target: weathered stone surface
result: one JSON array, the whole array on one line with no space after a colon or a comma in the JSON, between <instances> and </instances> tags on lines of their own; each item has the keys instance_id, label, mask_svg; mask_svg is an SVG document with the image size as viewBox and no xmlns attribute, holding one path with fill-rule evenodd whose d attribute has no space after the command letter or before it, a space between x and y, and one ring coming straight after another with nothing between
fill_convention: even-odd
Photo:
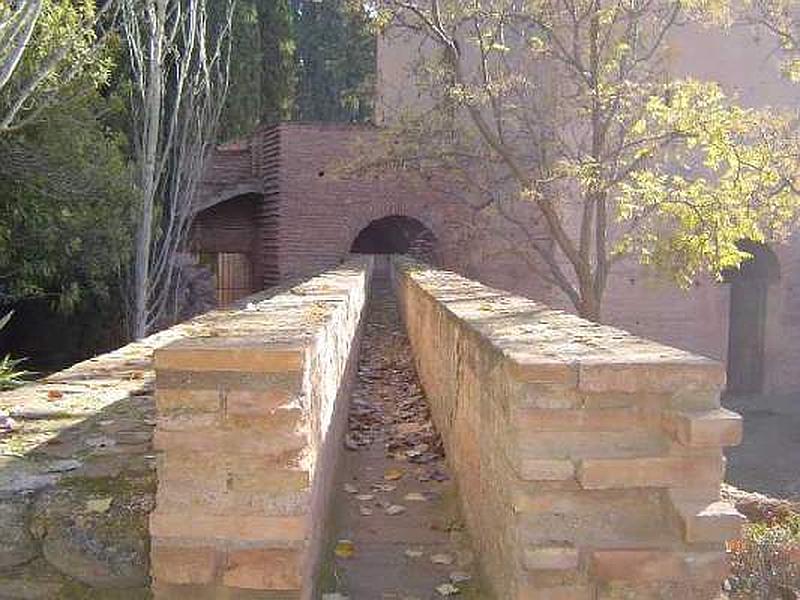
<instances>
[{"instance_id":1,"label":"weathered stone surface","mask_svg":"<svg viewBox=\"0 0 800 600\"><path fill-rule=\"evenodd\" d=\"M10 500L0 500L0 571L28 562L38 555L38 551L35 541L28 531L27 522L28 502L24 499Z\"/></svg>"},{"instance_id":2,"label":"weathered stone surface","mask_svg":"<svg viewBox=\"0 0 800 600\"><path fill-rule=\"evenodd\" d=\"M31 522L31 530L40 541L45 559L65 575L95 588L105 589L141 587L148 582L148 558L149 536L147 530L147 515L154 505L151 481L107 480L103 481L74 479L56 489L42 492L36 501Z\"/></svg>"}]
</instances>

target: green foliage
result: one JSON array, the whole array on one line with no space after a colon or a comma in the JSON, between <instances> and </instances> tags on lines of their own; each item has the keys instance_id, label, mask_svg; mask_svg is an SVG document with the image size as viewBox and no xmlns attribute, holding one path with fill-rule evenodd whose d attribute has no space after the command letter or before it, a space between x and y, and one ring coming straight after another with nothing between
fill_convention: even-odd
<instances>
[{"instance_id":1,"label":"green foliage","mask_svg":"<svg viewBox=\"0 0 800 600\"><path fill-rule=\"evenodd\" d=\"M5 355L0 361L0 390L4 390L19 386L24 383L23 378L30 373L26 371L18 369L19 365L24 362L24 359L12 359L10 355ZM4 329L13 315L13 311L10 311L0 318L0 330Z\"/></svg>"},{"instance_id":2,"label":"green foliage","mask_svg":"<svg viewBox=\"0 0 800 600\"><path fill-rule=\"evenodd\" d=\"M295 59L296 45L293 26L294 16L289 0L256 0L256 5L260 31L262 51L261 61L262 69L262 105L261 122L268 123L291 118L294 103L296 82L296 64Z\"/></svg>"},{"instance_id":3,"label":"green foliage","mask_svg":"<svg viewBox=\"0 0 800 600\"><path fill-rule=\"evenodd\" d=\"M306 1L301 4L296 28L297 32L299 83L296 114L300 120L336 121L366 121L372 116L372 97L375 72L375 40L371 30L371 21L364 4L347 0L327 0L323 2Z\"/></svg>"},{"instance_id":4,"label":"green foliage","mask_svg":"<svg viewBox=\"0 0 800 600\"><path fill-rule=\"evenodd\" d=\"M115 102L94 95L73 106L50 110L42 122L0 142L0 303L7 304L33 297L47 298L55 309L65 313L71 312L89 297L108 298L116 294L119 274L129 255L131 242L131 213L133 198L124 151L126 139L106 126L96 112L113 110Z\"/></svg>"},{"instance_id":5,"label":"green foliage","mask_svg":"<svg viewBox=\"0 0 800 600\"><path fill-rule=\"evenodd\" d=\"M775 522L749 524L745 526L742 539L731 543L732 574L728 581L732 594L732 598L745 598L759 600L769 600L773 598L794 597L800 589L800 515L794 513L789 518Z\"/></svg>"},{"instance_id":6,"label":"green foliage","mask_svg":"<svg viewBox=\"0 0 800 600\"><path fill-rule=\"evenodd\" d=\"M699 273L706 271L720 279L726 270L738 267L746 256L736 244L743 239L761 242L782 240L791 233L790 228L799 212L798 193L794 183L800 178L796 158L800 147L792 121L773 112L742 108L730 102L716 84L687 80L672 84L668 100L661 96L649 98L641 125L642 135L664 140L661 156L655 156L642 168L634 170L621 185L616 199L619 219L624 222L646 224L620 239L617 252L634 251L644 263L654 265L668 273L681 285L688 286Z\"/></svg>"},{"instance_id":7,"label":"green foliage","mask_svg":"<svg viewBox=\"0 0 800 600\"><path fill-rule=\"evenodd\" d=\"M800 211L798 156L800 149L792 116L740 108L713 83L674 80L668 43L678 26L692 22L698 27L721 28L733 21L742 5L725 0L658 0L646 3L543 0L533 2L434 0L424 5L384 0L379 3L379 23L403 30L420 50L412 67L421 94L429 100L409 109L390 133L387 153L370 155L372 163L448 169L461 182L472 205L481 206L487 227L509 234L544 224L554 244L542 244L519 232L520 243L539 276L564 291L582 316L597 320L611 269L623 255L657 268L685 287L703 273L718 277L745 257L735 244L744 238L763 243L784 240Z\"/></svg>"},{"instance_id":8,"label":"green foliage","mask_svg":"<svg viewBox=\"0 0 800 600\"><path fill-rule=\"evenodd\" d=\"M105 36L97 22L103 18L97 12L98 3L93 0L43 0L41 12L35 26L33 34L20 63L8 84L0 90L0 132L13 130L36 121L41 117L43 112L55 104L62 105L80 96L86 89L95 88L106 82L113 67L112 58L106 43L111 36ZM9 4L3 3L0 7L0 19L10 14Z\"/></svg>"},{"instance_id":9,"label":"green foliage","mask_svg":"<svg viewBox=\"0 0 800 600\"><path fill-rule=\"evenodd\" d=\"M258 1L242 0L235 4L233 24L232 51L232 59L230 67L230 85L220 127L220 138L224 140L234 139L252 132L261 120L265 98L262 92L262 52L258 5Z\"/></svg>"},{"instance_id":10,"label":"green foliage","mask_svg":"<svg viewBox=\"0 0 800 600\"><path fill-rule=\"evenodd\" d=\"M258 124L294 119L320 121L366 121L371 118L375 63L375 43L372 18L363 4L349 0L326 0L319 2L308 0L242 0L237 3L234 17L233 56L230 88L222 121L220 139L232 139L251 133Z\"/></svg>"}]
</instances>

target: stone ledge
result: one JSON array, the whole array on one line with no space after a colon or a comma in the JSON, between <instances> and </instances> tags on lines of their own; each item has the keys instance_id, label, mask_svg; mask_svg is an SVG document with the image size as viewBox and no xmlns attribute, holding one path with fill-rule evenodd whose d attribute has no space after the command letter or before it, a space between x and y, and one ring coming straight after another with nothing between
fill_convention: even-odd
<instances>
[{"instance_id":1,"label":"stone ledge","mask_svg":"<svg viewBox=\"0 0 800 600\"><path fill-rule=\"evenodd\" d=\"M436 270L410 259L395 257L394 262L396 271L406 285L413 285L449 315L478 336L488 347L508 360L511 374L522 381L557 384L587 392L663 393L686 389L717 389L723 387L725 380L724 366L715 361L638 337L619 329L590 322L569 313L551 309L533 301L471 281L451 272Z\"/></svg>"}]
</instances>

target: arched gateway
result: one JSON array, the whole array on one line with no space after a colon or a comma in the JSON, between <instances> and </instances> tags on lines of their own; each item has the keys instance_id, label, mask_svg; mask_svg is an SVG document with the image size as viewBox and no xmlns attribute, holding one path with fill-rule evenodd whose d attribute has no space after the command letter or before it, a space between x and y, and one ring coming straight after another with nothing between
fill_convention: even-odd
<instances>
[{"instance_id":1,"label":"arched gateway","mask_svg":"<svg viewBox=\"0 0 800 600\"><path fill-rule=\"evenodd\" d=\"M216 148L195 201L196 218L191 237L191 251L216 273L218 300L223 304L246 294L336 265L350 253L409 253L421 259L456 268L465 248L447 257L441 235L449 235L453 223L471 218L471 212L464 203L405 172L383 177L345 175L341 171L357 147L376 133L373 127L348 124L286 123L260 129L246 139Z\"/></svg>"}]
</instances>

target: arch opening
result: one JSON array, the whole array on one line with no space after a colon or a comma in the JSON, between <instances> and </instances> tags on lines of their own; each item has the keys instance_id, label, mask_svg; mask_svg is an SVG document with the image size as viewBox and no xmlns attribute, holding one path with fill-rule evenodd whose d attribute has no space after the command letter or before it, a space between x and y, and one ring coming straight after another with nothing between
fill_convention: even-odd
<instances>
[{"instance_id":1,"label":"arch opening","mask_svg":"<svg viewBox=\"0 0 800 600\"><path fill-rule=\"evenodd\" d=\"M253 192L233 197L200 211L195 217L191 234L191 248L198 262L211 273L215 298L217 306L224 307L254 292L257 286L259 261L258 246L258 219L262 196Z\"/></svg>"},{"instance_id":2,"label":"arch opening","mask_svg":"<svg viewBox=\"0 0 800 600\"><path fill-rule=\"evenodd\" d=\"M749 253L751 257L742 264L740 269L726 273L726 280L730 285L730 301L727 376L727 392L738 395L763 393L765 378L765 352L766 326L768 318L768 294L770 285L780 280L780 268L778 259L768 246L748 240L743 240L737 244L741 250Z\"/></svg>"},{"instance_id":3,"label":"arch opening","mask_svg":"<svg viewBox=\"0 0 800 600\"><path fill-rule=\"evenodd\" d=\"M398 215L381 218L373 221L359 232L351 246L351 253L364 254L406 254L429 263L435 263L437 240L432 231L416 218Z\"/></svg>"}]
</instances>

